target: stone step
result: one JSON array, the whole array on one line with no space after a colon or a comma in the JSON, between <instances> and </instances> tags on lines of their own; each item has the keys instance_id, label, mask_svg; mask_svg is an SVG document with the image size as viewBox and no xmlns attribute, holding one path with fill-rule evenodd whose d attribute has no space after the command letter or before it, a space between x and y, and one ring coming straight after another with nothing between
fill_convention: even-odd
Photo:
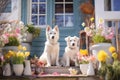
<instances>
[{"instance_id":1,"label":"stone step","mask_svg":"<svg viewBox=\"0 0 120 80\"><path fill-rule=\"evenodd\" d=\"M60 74L70 74L69 68L70 68L74 69L78 71L78 75L80 72L80 68L78 67L60 67L56 66L53 66L49 67L40 67L36 69L37 73L39 73L43 72L47 74L59 73Z\"/></svg>"},{"instance_id":2,"label":"stone step","mask_svg":"<svg viewBox=\"0 0 120 80\"><path fill-rule=\"evenodd\" d=\"M78 71L78 75L80 72L80 68L78 67L60 67L56 66L53 66L49 67L41 67L40 69L43 71L45 72L43 73L52 74L55 72L59 73L60 74L70 74L69 69L70 68L72 68Z\"/></svg>"}]
</instances>

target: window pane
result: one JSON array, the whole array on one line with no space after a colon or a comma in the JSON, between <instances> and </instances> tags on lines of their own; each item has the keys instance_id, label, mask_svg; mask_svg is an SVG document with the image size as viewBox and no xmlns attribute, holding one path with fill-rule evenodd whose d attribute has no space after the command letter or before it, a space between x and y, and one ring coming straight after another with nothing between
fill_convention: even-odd
<instances>
[{"instance_id":1,"label":"window pane","mask_svg":"<svg viewBox=\"0 0 120 80\"><path fill-rule=\"evenodd\" d=\"M45 25L46 23L46 21L45 16L39 16L39 25Z\"/></svg>"},{"instance_id":2,"label":"window pane","mask_svg":"<svg viewBox=\"0 0 120 80\"><path fill-rule=\"evenodd\" d=\"M45 14L46 5L44 4L39 4L39 13L41 14Z\"/></svg>"},{"instance_id":3,"label":"window pane","mask_svg":"<svg viewBox=\"0 0 120 80\"><path fill-rule=\"evenodd\" d=\"M55 2L63 2L63 0L55 0Z\"/></svg>"},{"instance_id":4,"label":"window pane","mask_svg":"<svg viewBox=\"0 0 120 80\"><path fill-rule=\"evenodd\" d=\"M39 0L39 2L46 2L46 0Z\"/></svg>"},{"instance_id":5,"label":"window pane","mask_svg":"<svg viewBox=\"0 0 120 80\"><path fill-rule=\"evenodd\" d=\"M55 4L55 13L63 13L63 4Z\"/></svg>"},{"instance_id":6,"label":"window pane","mask_svg":"<svg viewBox=\"0 0 120 80\"><path fill-rule=\"evenodd\" d=\"M37 14L38 12L38 8L37 4L32 4L32 14Z\"/></svg>"},{"instance_id":7,"label":"window pane","mask_svg":"<svg viewBox=\"0 0 120 80\"><path fill-rule=\"evenodd\" d=\"M73 2L73 0L65 0L65 2Z\"/></svg>"},{"instance_id":8,"label":"window pane","mask_svg":"<svg viewBox=\"0 0 120 80\"><path fill-rule=\"evenodd\" d=\"M119 3L120 5L120 0L104 0L104 4L105 8L104 6L105 10L106 11L120 11L120 7Z\"/></svg>"},{"instance_id":9,"label":"window pane","mask_svg":"<svg viewBox=\"0 0 120 80\"><path fill-rule=\"evenodd\" d=\"M11 10L11 2L12 4L11 0L5 0L1 2L0 1L1 4L0 9L0 13L7 13L11 12L12 8Z\"/></svg>"},{"instance_id":10,"label":"window pane","mask_svg":"<svg viewBox=\"0 0 120 80\"><path fill-rule=\"evenodd\" d=\"M37 25L37 20L38 22L37 16L32 16L32 23L35 25Z\"/></svg>"},{"instance_id":11,"label":"window pane","mask_svg":"<svg viewBox=\"0 0 120 80\"><path fill-rule=\"evenodd\" d=\"M65 12L68 13L73 13L73 4L65 4Z\"/></svg>"},{"instance_id":12,"label":"window pane","mask_svg":"<svg viewBox=\"0 0 120 80\"><path fill-rule=\"evenodd\" d=\"M120 0L113 0L113 11L120 11Z\"/></svg>"},{"instance_id":13,"label":"window pane","mask_svg":"<svg viewBox=\"0 0 120 80\"><path fill-rule=\"evenodd\" d=\"M37 2L39 0L32 0L32 2Z\"/></svg>"},{"instance_id":14,"label":"window pane","mask_svg":"<svg viewBox=\"0 0 120 80\"><path fill-rule=\"evenodd\" d=\"M65 26L71 27L72 25L73 27L73 15L66 15L65 18Z\"/></svg>"},{"instance_id":15,"label":"window pane","mask_svg":"<svg viewBox=\"0 0 120 80\"><path fill-rule=\"evenodd\" d=\"M58 25L60 27L64 26L63 25L63 16L61 15L56 15L55 17L56 25Z\"/></svg>"}]
</instances>

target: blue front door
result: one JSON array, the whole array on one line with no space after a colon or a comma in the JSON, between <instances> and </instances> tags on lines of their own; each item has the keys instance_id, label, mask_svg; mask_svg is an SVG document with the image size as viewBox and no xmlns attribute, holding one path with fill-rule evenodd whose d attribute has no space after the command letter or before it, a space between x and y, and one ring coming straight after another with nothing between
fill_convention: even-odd
<instances>
[{"instance_id":1,"label":"blue front door","mask_svg":"<svg viewBox=\"0 0 120 80\"><path fill-rule=\"evenodd\" d=\"M38 56L40 56L42 53L44 49L44 44L46 40L45 31L46 25L50 25L51 27L55 27L53 26L58 25L60 32L60 40L59 38L60 46L60 55L61 57L64 52L64 50L66 46L66 42L65 42L64 38L68 36L79 36L79 32L81 28L81 20L79 7L80 3L84 0L30 0L31 2L30 1L31 8L31 12L30 19L33 24L37 26L41 26L41 34L38 38L34 39L32 43L32 47L31 54L32 56L36 54ZM24 17L23 20L25 20Z\"/></svg>"}]
</instances>

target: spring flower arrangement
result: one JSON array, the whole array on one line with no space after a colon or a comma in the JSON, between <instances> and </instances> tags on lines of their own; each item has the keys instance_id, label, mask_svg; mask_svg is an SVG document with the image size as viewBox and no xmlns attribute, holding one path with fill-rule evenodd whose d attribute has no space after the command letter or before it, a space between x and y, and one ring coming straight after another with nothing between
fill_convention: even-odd
<instances>
[{"instance_id":1,"label":"spring flower arrangement","mask_svg":"<svg viewBox=\"0 0 120 80\"><path fill-rule=\"evenodd\" d=\"M111 42L111 40L114 36L114 28L113 27L109 27L105 26L104 25L103 19L99 19L99 24L96 26L94 22L94 18L91 18L90 21L91 24L88 26L86 26L86 25L83 21L82 26L84 26L84 31L86 32L87 36L88 36L92 38L92 42L95 43L100 43L107 42Z\"/></svg>"},{"instance_id":2,"label":"spring flower arrangement","mask_svg":"<svg viewBox=\"0 0 120 80\"><path fill-rule=\"evenodd\" d=\"M22 21L18 21L14 20L16 21L8 21L0 24L0 37L1 35L0 40L0 45L1 47L6 46L18 46L21 42L22 41L26 38L26 30L28 30L24 27L24 23Z\"/></svg>"},{"instance_id":3,"label":"spring flower arrangement","mask_svg":"<svg viewBox=\"0 0 120 80\"><path fill-rule=\"evenodd\" d=\"M10 51L12 50L8 51L9 52L4 55L6 60L11 61L13 65L14 64L23 64L24 60L27 59L27 58L30 54L31 53L27 51L26 47L19 45L18 47L18 51Z\"/></svg>"},{"instance_id":4,"label":"spring flower arrangement","mask_svg":"<svg viewBox=\"0 0 120 80\"><path fill-rule=\"evenodd\" d=\"M68 69L71 75L77 75L78 71L77 70L70 67L69 69Z\"/></svg>"},{"instance_id":5,"label":"spring flower arrangement","mask_svg":"<svg viewBox=\"0 0 120 80\"><path fill-rule=\"evenodd\" d=\"M88 50L86 49L79 49L81 50L77 53L78 61L79 64L88 64L91 60L91 62L95 61L95 57L93 55L89 55L88 52Z\"/></svg>"},{"instance_id":6,"label":"spring flower arrangement","mask_svg":"<svg viewBox=\"0 0 120 80\"><path fill-rule=\"evenodd\" d=\"M105 79L103 80L119 80L120 72L120 61L118 59L118 53L116 52L116 48L113 46L112 45L109 49L110 53L111 52L113 60L113 63L111 64L106 63L106 59L109 58L109 57L106 52L102 50L100 51L99 51L98 55L98 59L101 63L101 67L99 69L98 74L103 78Z\"/></svg>"}]
</instances>

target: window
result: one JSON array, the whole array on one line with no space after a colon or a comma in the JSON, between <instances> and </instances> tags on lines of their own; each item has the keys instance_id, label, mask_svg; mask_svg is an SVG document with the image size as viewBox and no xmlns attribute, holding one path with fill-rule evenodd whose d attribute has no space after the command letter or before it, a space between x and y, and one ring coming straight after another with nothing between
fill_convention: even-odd
<instances>
[{"instance_id":1,"label":"window","mask_svg":"<svg viewBox=\"0 0 120 80\"><path fill-rule=\"evenodd\" d=\"M104 3L105 7L105 11L120 11L120 7L119 3L120 5L120 0L104 0L105 2Z\"/></svg>"},{"instance_id":2,"label":"window","mask_svg":"<svg viewBox=\"0 0 120 80\"><path fill-rule=\"evenodd\" d=\"M47 4L46 0L32 0L32 5L31 3L32 7L31 16L31 20L34 25L41 25L39 26L43 25L42 26L46 25L47 21L46 17L47 15L47 11L46 7L47 9Z\"/></svg>"},{"instance_id":3,"label":"window","mask_svg":"<svg viewBox=\"0 0 120 80\"><path fill-rule=\"evenodd\" d=\"M95 0L95 12L96 16L95 14L96 20L96 25L98 25L99 21L98 23L99 19L99 18L103 18L105 23L105 25L108 25L116 27L115 28L115 40L113 40L113 45L115 45L117 49L118 52L120 52L119 47L120 49L120 4L119 6L120 0Z\"/></svg>"},{"instance_id":4,"label":"window","mask_svg":"<svg viewBox=\"0 0 120 80\"><path fill-rule=\"evenodd\" d=\"M64 26L68 27L72 27L73 25L73 0L55 0L55 23L56 25L64 27Z\"/></svg>"},{"instance_id":5,"label":"window","mask_svg":"<svg viewBox=\"0 0 120 80\"><path fill-rule=\"evenodd\" d=\"M30 21L35 25L43 27L47 27L45 26L49 23L53 25L57 25L61 27L72 27L74 26L73 21L73 0L51 0L53 1L45 0L31 0L31 10ZM54 5L50 5L53 4L54 1ZM51 12L53 13L50 13ZM51 20L53 21L50 21Z\"/></svg>"},{"instance_id":6,"label":"window","mask_svg":"<svg viewBox=\"0 0 120 80\"><path fill-rule=\"evenodd\" d=\"M1 7L0 5L0 13L7 13L11 12L11 0L1 0L0 3Z\"/></svg>"}]
</instances>

